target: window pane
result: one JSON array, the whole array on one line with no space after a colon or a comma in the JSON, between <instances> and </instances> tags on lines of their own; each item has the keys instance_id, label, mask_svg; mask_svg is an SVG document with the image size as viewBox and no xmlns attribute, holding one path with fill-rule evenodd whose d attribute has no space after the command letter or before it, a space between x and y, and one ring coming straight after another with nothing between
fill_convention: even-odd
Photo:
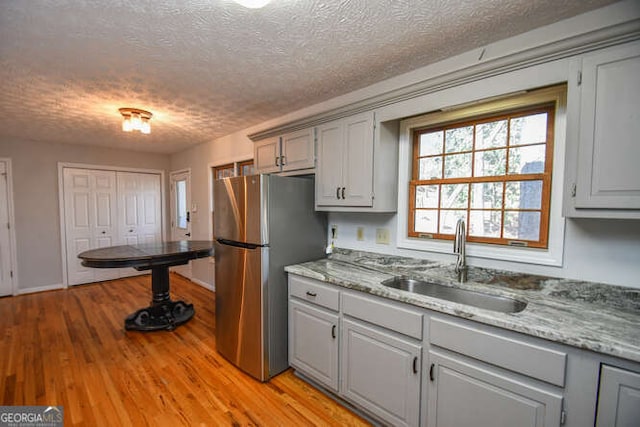
<instances>
[{"instance_id":1,"label":"window pane","mask_svg":"<svg viewBox=\"0 0 640 427\"><path fill-rule=\"evenodd\" d=\"M417 185L416 188L416 199L415 208L437 208L439 200L439 189L437 185L433 185L429 186L425 185Z\"/></svg>"},{"instance_id":2,"label":"window pane","mask_svg":"<svg viewBox=\"0 0 640 427\"><path fill-rule=\"evenodd\" d=\"M466 210L440 210L440 227L439 232L442 234L454 234L456 226L458 219L466 219Z\"/></svg>"},{"instance_id":3,"label":"window pane","mask_svg":"<svg viewBox=\"0 0 640 427\"><path fill-rule=\"evenodd\" d=\"M473 126L464 127L446 130L445 151L448 153L466 151L471 151L473 146Z\"/></svg>"},{"instance_id":4,"label":"window pane","mask_svg":"<svg viewBox=\"0 0 640 427\"><path fill-rule=\"evenodd\" d=\"M502 205L503 183L499 182L488 182L486 183L476 183L472 184L471 205L471 209L501 209Z\"/></svg>"},{"instance_id":5,"label":"window pane","mask_svg":"<svg viewBox=\"0 0 640 427\"><path fill-rule=\"evenodd\" d=\"M510 139L510 145L516 145L546 142L547 126L547 112L533 115L517 118L511 120Z\"/></svg>"},{"instance_id":6,"label":"window pane","mask_svg":"<svg viewBox=\"0 0 640 427\"><path fill-rule=\"evenodd\" d=\"M527 240L539 241L540 229L540 212L505 212L504 217L504 237L508 239Z\"/></svg>"},{"instance_id":7,"label":"window pane","mask_svg":"<svg viewBox=\"0 0 640 427\"><path fill-rule=\"evenodd\" d=\"M419 164L419 179L424 180L442 178L442 157L430 157L420 159Z\"/></svg>"},{"instance_id":8,"label":"window pane","mask_svg":"<svg viewBox=\"0 0 640 427\"><path fill-rule=\"evenodd\" d=\"M471 175L471 165L472 153L462 154L448 155L444 157L445 163L444 174L445 178L470 177Z\"/></svg>"},{"instance_id":9,"label":"window pane","mask_svg":"<svg viewBox=\"0 0 640 427\"><path fill-rule=\"evenodd\" d=\"M542 181L537 181L518 181L506 183L505 196L506 199L505 204L506 209L541 209L542 191Z\"/></svg>"},{"instance_id":10,"label":"window pane","mask_svg":"<svg viewBox=\"0 0 640 427\"><path fill-rule=\"evenodd\" d=\"M187 218L186 195L186 180L180 180L175 182L176 186L176 224L178 228L183 229L187 229Z\"/></svg>"},{"instance_id":11,"label":"window pane","mask_svg":"<svg viewBox=\"0 0 640 427\"><path fill-rule=\"evenodd\" d=\"M469 225L469 235L480 237L494 237L499 238L501 229L501 211L474 210L470 212Z\"/></svg>"},{"instance_id":12,"label":"window pane","mask_svg":"<svg viewBox=\"0 0 640 427\"><path fill-rule=\"evenodd\" d=\"M253 163L249 164L245 164L241 165L240 170L240 175L243 176L253 175L254 173L254 167Z\"/></svg>"},{"instance_id":13,"label":"window pane","mask_svg":"<svg viewBox=\"0 0 640 427\"><path fill-rule=\"evenodd\" d=\"M460 208L467 209L468 191L468 184L448 184L446 185L442 185L441 194L442 201L441 202L441 207L445 209Z\"/></svg>"},{"instance_id":14,"label":"window pane","mask_svg":"<svg viewBox=\"0 0 640 427\"><path fill-rule=\"evenodd\" d=\"M509 174L515 174L540 173L544 172L546 145L542 144L540 145L536 145L509 149Z\"/></svg>"},{"instance_id":15,"label":"window pane","mask_svg":"<svg viewBox=\"0 0 640 427\"><path fill-rule=\"evenodd\" d=\"M501 149L499 150L481 151L475 153L474 176L497 176L505 174L506 166L506 149Z\"/></svg>"},{"instance_id":16,"label":"window pane","mask_svg":"<svg viewBox=\"0 0 640 427\"><path fill-rule=\"evenodd\" d=\"M420 157L430 155L441 154L443 151L443 141L444 131L438 131L436 132L425 133L420 135L420 150Z\"/></svg>"},{"instance_id":17,"label":"window pane","mask_svg":"<svg viewBox=\"0 0 640 427\"><path fill-rule=\"evenodd\" d=\"M419 233L437 233L437 210L417 210L415 213L415 231Z\"/></svg>"},{"instance_id":18,"label":"window pane","mask_svg":"<svg viewBox=\"0 0 640 427\"><path fill-rule=\"evenodd\" d=\"M478 124L476 127L476 149L480 149L506 146L507 134L507 120L501 120L493 122Z\"/></svg>"}]
</instances>

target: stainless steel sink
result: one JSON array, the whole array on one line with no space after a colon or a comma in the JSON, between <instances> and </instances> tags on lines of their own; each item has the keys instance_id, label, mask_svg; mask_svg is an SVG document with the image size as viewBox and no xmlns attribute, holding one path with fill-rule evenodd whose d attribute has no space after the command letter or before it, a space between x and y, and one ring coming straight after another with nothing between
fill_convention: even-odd
<instances>
[{"instance_id":1,"label":"stainless steel sink","mask_svg":"<svg viewBox=\"0 0 640 427\"><path fill-rule=\"evenodd\" d=\"M468 290L441 285L425 281L412 279L401 277L395 277L382 282L382 285L392 288L428 296L453 302L505 313L516 313L525 309L528 303L511 298L492 295Z\"/></svg>"}]
</instances>

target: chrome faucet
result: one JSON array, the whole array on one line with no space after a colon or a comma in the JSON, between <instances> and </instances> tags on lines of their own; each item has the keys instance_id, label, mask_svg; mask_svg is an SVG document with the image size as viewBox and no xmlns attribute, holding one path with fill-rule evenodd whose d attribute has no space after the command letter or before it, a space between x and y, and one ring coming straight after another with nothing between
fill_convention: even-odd
<instances>
[{"instance_id":1,"label":"chrome faucet","mask_svg":"<svg viewBox=\"0 0 640 427\"><path fill-rule=\"evenodd\" d=\"M468 267L466 264L466 257L465 253L466 237L465 223L464 219L458 219L456 226L456 230L454 239L454 243L453 252L458 255L455 270L457 274L459 283L463 283L467 281L467 277Z\"/></svg>"}]
</instances>

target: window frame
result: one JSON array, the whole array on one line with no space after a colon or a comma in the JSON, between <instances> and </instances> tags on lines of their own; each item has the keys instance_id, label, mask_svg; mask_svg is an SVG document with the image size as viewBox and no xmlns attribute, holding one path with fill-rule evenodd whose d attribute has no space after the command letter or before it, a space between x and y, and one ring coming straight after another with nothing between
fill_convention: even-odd
<instances>
[{"instance_id":1,"label":"window frame","mask_svg":"<svg viewBox=\"0 0 640 427\"><path fill-rule=\"evenodd\" d=\"M548 243L551 194L551 181L553 169L553 150L556 110L555 102L549 102L534 104L455 120L412 129L411 178L409 182L409 200L407 217L408 225L408 237L418 238L423 237L442 240L453 240L455 235L444 233L424 233L415 230L415 213L423 208L416 208L416 187L426 185L468 184L470 190L473 183L491 182L504 184L501 207L496 209L481 209L485 211L495 211L501 215L500 237L475 236L470 234L470 226L466 228L468 242L541 248L547 248ZM512 146L509 141L510 129L508 125L505 146L477 149L474 131L472 149L447 153L443 146L443 153L427 156L420 156L420 136L426 133L453 129L470 126L475 126L502 120L510 120L542 113L547 113L546 141ZM423 180L419 179L420 159L427 157L444 157L453 154L471 154L471 176L447 178L443 177ZM541 209L510 209L506 207L505 192L506 182L542 181ZM543 172L523 174L512 174L508 173L509 150L513 147L528 147L545 144L545 160ZM529 211L540 212L539 240L508 238L503 236L504 228L504 217L506 212L526 212ZM475 176L475 153L489 152L505 149L505 173L501 175ZM465 212L465 223L469 224L471 212L478 210L471 207L471 191L468 191L466 207L453 209ZM439 198L438 207L424 209L437 211L438 224L440 220L440 213L443 209Z\"/></svg>"},{"instance_id":2,"label":"window frame","mask_svg":"<svg viewBox=\"0 0 640 427\"><path fill-rule=\"evenodd\" d=\"M466 253L470 258L489 259L497 266L507 267L512 262L544 266L561 266L563 262L565 225L562 202L564 195L565 154L568 123L572 120L567 111L567 98L573 99L572 86L568 85L565 68L546 66L523 72L519 79L526 78L528 87L523 90L521 85L514 83L514 74L496 77L480 86L449 88L419 97L421 107L414 102L408 107L402 109L404 118L399 119L398 198L398 211L393 220L398 250L420 251L443 261L450 261L452 242L447 240L408 237L408 212L409 182L411 178L412 130L438 123L507 110L538 103L556 102L553 163L548 249L468 243ZM381 121L391 120L395 117L403 117L396 110L379 115Z\"/></svg>"}]
</instances>

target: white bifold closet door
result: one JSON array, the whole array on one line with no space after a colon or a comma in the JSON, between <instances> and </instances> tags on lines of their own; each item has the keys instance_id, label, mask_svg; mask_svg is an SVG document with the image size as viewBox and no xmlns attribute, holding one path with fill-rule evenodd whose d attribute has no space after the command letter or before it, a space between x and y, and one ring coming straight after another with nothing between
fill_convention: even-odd
<instances>
[{"instance_id":1,"label":"white bifold closet door","mask_svg":"<svg viewBox=\"0 0 640 427\"><path fill-rule=\"evenodd\" d=\"M118 219L122 244L157 243L161 242L161 190L160 175L152 174L125 172L117 172L118 201ZM120 271L121 277L149 273L146 271L139 272L132 268L125 268Z\"/></svg>"},{"instance_id":2,"label":"white bifold closet door","mask_svg":"<svg viewBox=\"0 0 640 427\"><path fill-rule=\"evenodd\" d=\"M118 245L161 241L161 192L160 175L154 174L71 168L63 168L63 174L65 239L66 243L66 264L68 285L73 285L114 279L141 273L129 268L125 269L96 269L82 266L76 255L86 250Z\"/></svg>"},{"instance_id":3,"label":"white bifold closet door","mask_svg":"<svg viewBox=\"0 0 640 427\"><path fill-rule=\"evenodd\" d=\"M64 182L64 195L67 267L67 276L69 285L114 279L119 277L119 271L112 269L96 269L84 267L76 256L81 252L91 249L116 245L118 241L117 236L117 201L116 172L66 168L63 170Z\"/></svg>"}]
</instances>

